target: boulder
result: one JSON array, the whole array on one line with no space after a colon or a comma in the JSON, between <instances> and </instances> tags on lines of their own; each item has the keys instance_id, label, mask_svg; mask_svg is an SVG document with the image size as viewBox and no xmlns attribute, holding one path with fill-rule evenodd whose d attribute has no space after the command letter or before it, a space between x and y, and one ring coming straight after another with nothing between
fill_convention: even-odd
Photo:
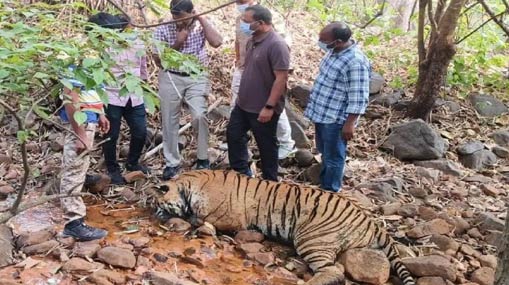
<instances>
[{"instance_id":1,"label":"boulder","mask_svg":"<svg viewBox=\"0 0 509 285\"><path fill-rule=\"evenodd\" d=\"M13 252L14 248L13 244L13 236L12 232L10 228L4 224L0 225L0 268L2 268L6 266L8 266L14 263Z\"/></svg>"},{"instance_id":2,"label":"boulder","mask_svg":"<svg viewBox=\"0 0 509 285\"><path fill-rule=\"evenodd\" d=\"M509 149L504 147L499 146L495 146L490 150L496 155L501 158L509 158Z\"/></svg>"},{"instance_id":3,"label":"boulder","mask_svg":"<svg viewBox=\"0 0 509 285\"><path fill-rule=\"evenodd\" d=\"M296 160L299 167L308 167L312 165L314 160L314 155L309 150L305 149L299 149L295 154L295 160Z\"/></svg>"},{"instance_id":4,"label":"boulder","mask_svg":"<svg viewBox=\"0 0 509 285\"><path fill-rule=\"evenodd\" d=\"M183 279L182 279L175 274L170 272L162 272L152 271L147 274L148 279L152 285L195 285L199 284L197 283Z\"/></svg>"},{"instance_id":5,"label":"boulder","mask_svg":"<svg viewBox=\"0 0 509 285\"><path fill-rule=\"evenodd\" d=\"M97 254L98 259L110 265L118 267L131 269L135 267L136 263L136 258L133 253L129 250L124 249L115 247L105 247L98 251Z\"/></svg>"},{"instance_id":6,"label":"boulder","mask_svg":"<svg viewBox=\"0 0 509 285\"><path fill-rule=\"evenodd\" d=\"M101 249L101 247L98 241L88 241L84 242L76 242L74 246L73 252L75 256L79 257L88 258L93 258L97 252Z\"/></svg>"},{"instance_id":7,"label":"boulder","mask_svg":"<svg viewBox=\"0 0 509 285\"><path fill-rule=\"evenodd\" d=\"M184 220L179 218L170 218L165 224L166 227L169 228L170 231L179 232L185 232L191 229L191 224Z\"/></svg>"},{"instance_id":8,"label":"boulder","mask_svg":"<svg viewBox=\"0 0 509 285\"><path fill-rule=\"evenodd\" d=\"M490 139L491 138L500 146L509 146L509 129L504 129L506 130L500 130L496 131L490 135Z\"/></svg>"},{"instance_id":9,"label":"boulder","mask_svg":"<svg viewBox=\"0 0 509 285\"><path fill-rule=\"evenodd\" d=\"M481 232L494 231L504 231L505 227L505 225L504 221L494 216L493 214L489 213L482 213L477 217L476 222Z\"/></svg>"},{"instance_id":10,"label":"boulder","mask_svg":"<svg viewBox=\"0 0 509 285\"><path fill-rule=\"evenodd\" d=\"M395 105L402 97L402 91L395 91L389 94L382 94L376 95L370 98L370 104L375 105L379 105L383 106L388 107Z\"/></svg>"},{"instance_id":11,"label":"boulder","mask_svg":"<svg viewBox=\"0 0 509 285\"><path fill-rule=\"evenodd\" d=\"M479 284L480 285L493 285L495 282L495 271L493 268L485 267L481 267L472 273L471 277L471 281L472 281Z\"/></svg>"},{"instance_id":12,"label":"boulder","mask_svg":"<svg viewBox=\"0 0 509 285\"><path fill-rule=\"evenodd\" d=\"M285 105L285 110L287 114L289 121L291 122L293 121L300 125L304 130L308 129L311 125L311 123L309 119L303 116L302 112L295 106L290 102L292 101L287 101Z\"/></svg>"},{"instance_id":13,"label":"boulder","mask_svg":"<svg viewBox=\"0 0 509 285\"><path fill-rule=\"evenodd\" d=\"M441 277L422 277L417 280L417 285L448 285L448 283Z\"/></svg>"},{"instance_id":14,"label":"boulder","mask_svg":"<svg viewBox=\"0 0 509 285\"><path fill-rule=\"evenodd\" d=\"M141 171L134 171L130 172L125 175L124 174L124 179L125 179L127 183L131 183L142 180L146 179L146 175Z\"/></svg>"},{"instance_id":15,"label":"boulder","mask_svg":"<svg viewBox=\"0 0 509 285\"><path fill-rule=\"evenodd\" d=\"M339 260L344 267L346 272L354 281L378 285L378 284L382 285L388 280L390 272L390 263L385 254L381 251L368 249L351 249L343 253Z\"/></svg>"},{"instance_id":16,"label":"boulder","mask_svg":"<svg viewBox=\"0 0 509 285\"><path fill-rule=\"evenodd\" d=\"M94 194L100 194L107 190L108 189L111 182L111 178L108 175L100 174L95 179L89 180L84 184L85 189L91 193Z\"/></svg>"},{"instance_id":17,"label":"boulder","mask_svg":"<svg viewBox=\"0 0 509 285\"><path fill-rule=\"evenodd\" d=\"M73 258L72 258L68 261L62 266L62 270L65 272L73 274L83 274L83 275L92 273L92 272L102 268L102 265L97 263L92 263L85 260L81 258L75 257Z\"/></svg>"},{"instance_id":18,"label":"boulder","mask_svg":"<svg viewBox=\"0 0 509 285\"><path fill-rule=\"evenodd\" d=\"M455 176L461 176L463 175L463 171L459 165L454 162L444 159L439 160L419 161L414 161L413 164L423 167L428 168L439 170L443 172L445 174Z\"/></svg>"},{"instance_id":19,"label":"boulder","mask_svg":"<svg viewBox=\"0 0 509 285\"><path fill-rule=\"evenodd\" d=\"M494 166L497 162L497 157L494 153L489 150L487 150L483 149L483 150L478 151L469 155L465 155L460 157L460 160L463 165L468 168L476 170L480 170L485 168Z\"/></svg>"},{"instance_id":20,"label":"boulder","mask_svg":"<svg viewBox=\"0 0 509 285\"><path fill-rule=\"evenodd\" d=\"M244 243L239 246L239 249L246 255L259 252L264 248L264 245L259 243L251 242L253 243Z\"/></svg>"},{"instance_id":21,"label":"boulder","mask_svg":"<svg viewBox=\"0 0 509 285\"><path fill-rule=\"evenodd\" d=\"M412 258L402 259L401 262L407 267L411 274L418 277L441 277L447 280L454 281L456 278L456 270L454 265L445 257L438 255L432 255L428 256L423 256Z\"/></svg>"},{"instance_id":22,"label":"boulder","mask_svg":"<svg viewBox=\"0 0 509 285\"><path fill-rule=\"evenodd\" d=\"M231 112L231 110L230 106L224 105L220 105L214 109L208 114L208 118L214 122L217 122L223 120L229 120Z\"/></svg>"},{"instance_id":23,"label":"boulder","mask_svg":"<svg viewBox=\"0 0 509 285\"><path fill-rule=\"evenodd\" d=\"M497 269L498 259L495 255L481 255L479 258L479 260L482 266L484 267L488 267L496 270Z\"/></svg>"},{"instance_id":24,"label":"boulder","mask_svg":"<svg viewBox=\"0 0 509 285\"><path fill-rule=\"evenodd\" d=\"M428 179L433 182L438 182L441 172L440 170L427 168L423 167L417 167L416 170L416 174L421 177L424 178Z\"/></svg>"},{"instance_id":25,"label":"boulder","mask_svg":"<svg viewBox=\"0 0 509 285\"><path fill-rule=\"evenodd\" d=\"M297 122L293 121L290 122L291 130L291 136L294 141L295 141L295 145L297 148L301 148L308 149L311 147L311 142L307 136L304 130Z\"/></svg>"},{"instance_id":26,"label":"boulder","mask_svg":"<svg viewBox=\"0 0 509 285\"><path fill-rule=\"evenodd\" d=\"M435 219L418 225L406 233L408 237L418 239L430 235L434 235L447 234L453 230L453 226L448 223L442 219Z\"/></svg>"},{"instance_id":27,"label":"boulder","mask_svg":"<svg viewBox=\"0 0 509 285\"><path fill-rule=\"evenodd\" d=\"M109 270L104 269L100 269L92 274L90 278L97 283L97 280L106 280L106 281L117 285L126 284L126 277L124 274L117 272Z\"/></svg>"},{"instance_id":28,"label":"boulder","mask_svg":"<svg viewBox=\"0 0 509 285\"><path fill-rule=\"evenodd\" d=\"M307 168L304 173L305 180L310 182L315 185L319 185L320 183L320 177L321 167L321 163L316 163Z\"/></svg>"},{"instance_id":29,"label":"boulder","mask_svg":"<svg viewBox=\"0 0 509 285\"><path fill-rule=\"evenodd\" d=\"M486 117L496 117L509 112L509 110L505 104L501 101L490 95L474 93L471 93L468 98L470 102L474 108L481 116Z\"/></svg>"},{"instance_id":30,"label":"boulder","mask_svg":"<svg viewBox=\"0 0 509 285\"><path fill-rule=\"evenodd\" d=\"M382 145L381 148L392 152L399 160L428 160L437 159L443 157L447 148L446 142L442 139L438 133L422 120L418 119L392 127L391 133Z\"/></svg>"},{"instance_id":31,"label":"boulder","mask_svg":"<svg viewBox=\"0 0 509 285\"><path fill-rule=\"evenodd\" d=\"M55 249L59 246L59 242L55 240L50 240L42 243L29 246L23 248L23 252L28 255L45 254L46 254Z\"/></svg>"},{"instance_id":32,"label":"boulder","mask_svg":"<svg viewBox=\"0 0 509 285\"><path fill-rule=\"evenodd\" d=\"M301 85L297 85L289 90L289 97L293 99L295 103L301 107L301 108L305 108L307 106L312 89L312 87L311 86Z\"/></svg>"},{"instance_id":33,"label":"boulder","mask_svg":"<svg viewBox=\"0 0 509 285\"><path fill-rule=\"evenodd\" d=\"M460 245L458 242L451 238L444 235L436 234L435 234L431 237L430 241L436 245L437 245L440 250L445 252L448 251L458 252Z\"/></svg>"},{"instance_id":34,"label":"boulder","mask_svg":"<svg viewBox=\"0 0 509 285\"><path fill-rule=\"evenodd\" d=\"M16 244L17 248L21 248L37 244L40 244L49 240L53 238L56 234L54 230L50 229L44 229L46 230L42 230L34 232L21 234L16 241Z\"/></svg>"},{"instance_id":35,"label":"boulder","mask_svg":"<svg viewBox=\"0 0 509 285\"><path fill-rule=\"evenodd\" d=\"M250 243L254 242L257 243L261 243L264 239L264 235L261 233L257 231L251 230L242 230L237 233L234 238L235 241L240 244L246 243Z\"/></svg>"},{"instance_id":36,"label":"boulder","mask_svg":"<svg viewBox=\"0 0 509 285\"><path fill-rule=\"evenodd\" d=\"M371 72L370 75L369 94L375 94L380 93L384 85L385 81L384 77L380 74L376 72Z\"/></svg>"},{"instance_id":37,"label":"boulder","mask_svg":"<svg viewBox=\"0 0 509 285\"><path fill-rule=\"evenodd\" d=\"M457 152L461 155L470 155L476 152L484 149L484 145L482 142L478 141L471 141L466 143L465 143L458 147Z\"/></svg>"}]
</instances>

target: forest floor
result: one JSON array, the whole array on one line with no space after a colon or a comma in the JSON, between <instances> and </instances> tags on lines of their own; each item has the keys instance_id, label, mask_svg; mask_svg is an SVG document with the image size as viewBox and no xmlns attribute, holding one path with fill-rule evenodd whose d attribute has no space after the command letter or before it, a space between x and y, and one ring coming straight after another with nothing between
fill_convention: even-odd
<instances>
[{"instance_id":1,"label":"forest floor","mask_svg":"<svg viewBox=\"0 0 509 285\"><path fill-rule=\"evenodd\" d=\"M372 103L365 117L361 119L355 138L349 145L344 191L351 193L361 204L372 211L373 215L402 246L400 254L409 260L407 265L414 276L423 280L418 284L491 284L496 266L496 247L501 240L509 191L509 158L497 157L495 163L485 163L476 171L460 164L466 158L457 151L473 141L479 142L483 152L507 148L491 135L509 127L509 114L489 118L480 116L465 95L452 87L445 87L443 97L433 112L430 126L449 145L443 159L446 165L420 167L409 161L401 161L392 153L380 149L390 134L393 126L409 121L398 107L411 98L412 87L393 90L391 81L398 76L406 76L407 70L394 68L394 61L407 52L414 50L414 46L401 38L387 40L382 47L369 47L374 70L383 74L386 82L378 96L397 99L389 104ZM152 174L126 186L113 187L86 199L88 207L87 221L90 225L108 229L109 236L99 243L78 243L57 236L63 226L58 201L27 210L8 222L17 238L14 265L0 269L0 284L146 284L150 281L156 284L299 284L312 275L291 248L263 239L251 232L230 237L205 229L195 232L183 220L164 225L154 218L150 192L158 184L164 163L160 152L145 162L153 169ZM29 160L35 177L30 178L26 201L35 200L51 189L60 167L63 134L57 127L34 118L30 127L43 135L28 144ZM290 23L293 40L292 55L294 71L289 82L290 87L311 86L322 54L316 45L317 31L309 28L310 16L294 13L290 19L304 19ZM224 37L224 47L210 51L211 104L219 99L228 104L233 59L234 23L234 6L226 10L213 13L212 17ZM0 191L4 199L0 204L0 211L7 211L15 197L14 189L20 185L22 173L21 157L17 147L14 122L6 116L0 124ZM301 127L306 137L298 139L309 147L301 147L301 153L313 155L311 161L303 161L303 157L292 157L281 161L281 175L284 180L314 185L320 158L313 144L313 127ZM347 256L342 261L350 284L399 284L397 279L386 280L387 272L373 262L381 258L372 252L357 252L362 257L351 265ZM223 169L228 166L224 148L227 108L223 106L214 111L211 117L210 157L214 168ZM195 157L195 143L190 129L182 137L184 170L191 170ZM150 117L149 150L161 141L159 114ZM92 172L104 173L101 150L92 152ZM129 135L125 128L119 145L120 159L125 159ZM299 99L292 95L290 99L300 117ZM187 114L182 120L182 126L190 120ZM399 90L403 96L392 97ZM254 160L258 156L253 144Z\"/></svg>"}]
</instances>

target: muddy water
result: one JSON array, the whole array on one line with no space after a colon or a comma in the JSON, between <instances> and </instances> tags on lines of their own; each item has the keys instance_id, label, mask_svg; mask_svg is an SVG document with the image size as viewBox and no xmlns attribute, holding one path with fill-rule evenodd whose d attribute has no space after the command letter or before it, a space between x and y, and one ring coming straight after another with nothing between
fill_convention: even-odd
<instances>
[{"instance_id":1,"label":"muddy water","mask_svg":"<svg viewBox=\"0 0 509 285\"><path fill-rule=\"evenodd\" d=\"M123 270L130 280L128 284L142 284L142 273L147 270L153 270L167 272L172 272L203 284L227 284L236 285L253 284L257 285L268 284L292 284L270 281L274 278L265 268L243 258L227 240L210 237L203 237L190 239L185 237L181 234L168 232L153 219L148 211L130 206L117 206L113 208L108 208L103 204L88 206L87 223L93 226L107 229L110 233L102 243L103 246L110 245L124 247L128 244L129 240L136 240L145 237L150 237L148 248L141 254L151 259L153 267L149 268L137 268L138 270ZM34 285L45 284L83 284L78 282L70 276L59 272L60 262L51 256L44 257L36 256L31 257L40 262L35 266L27 270L13 266L0 270L0 278L15 279L24 284ZM16 233L36 231L50 226L61 230L61 210L53 205L36 208L21 215L10 222ZM168 256L167 260L163 262L155 260L157 254Z\"/></svg>"}]
</instances>

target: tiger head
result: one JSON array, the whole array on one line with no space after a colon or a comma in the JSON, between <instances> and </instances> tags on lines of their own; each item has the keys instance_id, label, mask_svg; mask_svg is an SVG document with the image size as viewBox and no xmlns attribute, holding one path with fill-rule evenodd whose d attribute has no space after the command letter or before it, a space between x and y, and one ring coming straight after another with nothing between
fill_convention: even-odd
<instances>
[{"instance_id":1,"label":"tiger head","mask_svg":"<svg viewBox=\"0 0 509 285\"><path fill-rule=\"evenodd\" d=\"M186 201L184 192L179 187L175 181L168 181L159 187L160 192L161 191L166 193L158 198L157 201L156 217L164 221L170 218L175 217L185 217L188 211L188 206Z\"/></svg>"}]
</instances>

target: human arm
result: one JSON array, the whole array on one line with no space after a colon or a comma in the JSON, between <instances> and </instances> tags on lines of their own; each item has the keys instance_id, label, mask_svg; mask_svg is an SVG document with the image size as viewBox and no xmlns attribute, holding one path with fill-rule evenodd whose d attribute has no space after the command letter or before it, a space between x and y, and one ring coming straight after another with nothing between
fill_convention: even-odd
<instances>
[{"instance_id":1,"label":"human arm","mask_svg":"<svg viewBox=\"0 0 509 285\"><path fill-rule=\"evenodd\" d=\"M355 129L357 121L360 115L364 113L368 104L369 96L369 66L361 63L354 63L349 69L347 73L348 81L349 84L347 90L347 105L346 113L348 114L347 119L343 127L342 134L345 140L351 140L354 136Z\"/></svg>"},{"instance_id":2,"label":"human arm","mask_svg":"<svg viewBox=\"0 0 509 285\"><path fill-rule=\"evenodd\" d=\"M197 18L203 28L205 37L207 41L212 47L216 48L222 45L223 39L219 32L216 29L205 16L198 16Z\"/></svg>"},{"instance_id":3,"label":"human arm","mask_svg":"<svg viewBox=\"0 0 509 285\"><path fill-rule=\"evenodd\" d=\"M266 105L274 107L277 105L282 95L285 93L288 76L288 70L275 70L274 72L276 77L272 87L271 92L269 98L266 103ZM271 120L274 113L274 109L270 108L264 107L260 113L258 119L261 123L265 123Z\"/></svg>"},{"instance_id":4,"label":"human arm","mask_svg":"<svg viewBox=\"0 0 509 285\"><path fill-rule=\"evenodd\" d=\"M82 124L78 124L74 118L75 112L79 110L79 89L72 89L64 88L64 108L68 119L72 129L77 136L78 136L78 140L76 140L76 152L80 153L87 149L91 147L92 142L88 140L86 133L85 126Z\"/></svg>"}]
</instances>

